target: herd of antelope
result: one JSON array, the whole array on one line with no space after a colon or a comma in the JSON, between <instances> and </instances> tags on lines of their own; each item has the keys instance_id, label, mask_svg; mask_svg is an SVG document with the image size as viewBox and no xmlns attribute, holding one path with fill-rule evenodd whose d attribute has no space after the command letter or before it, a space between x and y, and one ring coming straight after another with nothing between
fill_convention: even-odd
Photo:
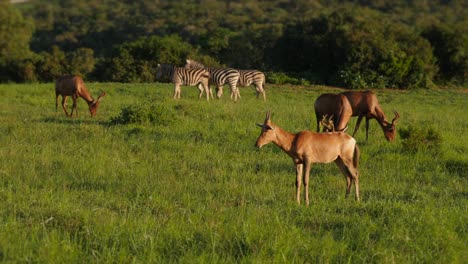
<instances>
[{"instance_id":1,"label":"herd of antelope","mask_svg":"<svg viewBox=\"0 0 468 264\"><path fill-rule=\"evenodd\" d=\"M346 179L346 193L345 198L349 196L353 183L355 188L355 200L360 201L359 188L359 178L358 165L360 152L354 136L358 129L363 118L366 117L366 140L368 140L369 119L376 119L383 131L386 140L390 142L394 140L396 133L396 125L400 115L394 110L394 117L391 122L388 121L374 93L370 91L347 91L338 94L326 93L319 96L314 103L317 125L317 132L305 130L295 134L285 131L271 121L271 112L267 113L263 124L257 124L262 130L254 146L258 148L272 142L289 155L292 159L296 167L296 195L297 203L301 204L301 185L304 184L306 205L309 205L309 190L308 192L310 170L313 163L326 163L335 162ZM200 87L200 99L204 90L208 99L213 96L209 85L214 83L217 87L217 96L220 97L224 83L231 84L231 98L240 96L235 87L239 78L229 67L221 72L227 75L218 75L214 81L207 79L218 73L217 69L201 68L181 68L170 65L166 67L166 77L172 78L175 85L175 99L180 98L180 86L189 83ZM66 115L72 117L74 112L77 117L77 100L80 96L87 102L91 116L95 116L101 100L106 95L103 91L95 101L84 84L82 78L78 76L67 75L57 79L55 84L56 100L56 111L58 107L58 97L62 95L62 107ZM345 133L352 116L358 117L352 136ZM66 100L69 95L73 98L73 105L70 115L66 108ZM203 78L199 79L193 79L191 74L197 74ZM261 90L257 87L257 94L262 93L265 100L263 86ZM234 81L230 80L231 76L235 77ZM320 126L324 126L321 133ZM161 75L160 68L157 73Z\"/></svg>"},{"instance_id":2,"label":"herd of antelope","mask_svg":"<svg viewBox=\"0 0 468 264\"><path fill-rule=\"evenodd\" d=\"M271 120L271 113L267 112L264 124L256 124L262 128L261 133L255 144L258 149L271 142L279 147L291 157L296 167L296 195L297 203L301 204L301 185L304 184L306 206L309 206L309 193L308 189L311 166L314 163L326 163L335 162L346 179L346 198L350 193L351 187L354 183L356 200L360 202L359 187L359 178L358 165L360 152L354 136L358 129L364 116L366 120L366 141L368 138L369 120L375 118L383 130L385 138L390 142L394 140L396 133L396 125L400 115L395 110L392 122L388 122L374 93L370 91L349 91L338 94L326 93L319 96L314 103L317 125L317 132L305 130L295 134L286 131L274 124ZM350 118L357 115L358 119L352 136L345 133L350 119ZM324 127L320 134L320 126Z\"/></svg>"}]
</instances>

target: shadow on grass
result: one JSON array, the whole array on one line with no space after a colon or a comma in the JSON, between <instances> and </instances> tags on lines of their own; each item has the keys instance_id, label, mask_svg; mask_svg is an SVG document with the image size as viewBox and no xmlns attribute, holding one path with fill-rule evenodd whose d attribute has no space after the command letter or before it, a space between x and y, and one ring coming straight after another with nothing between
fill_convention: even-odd
<instances>
[{"instance_id":1,"label":"shadow on grass","mask_svg":"<svg viewBox=\"0 0 468 264\"><path fill-rule=\"evenodd\" d=\"M62 124L75 125L81 125L83 124L92 125L92 124L104 126L109 126L109 121L100 120L88 118L86 119L77 118L73 118L62 116L64 117L47 117L40 119L39 118L39 122L48 123Z\"/></svg>"}]
</instances>

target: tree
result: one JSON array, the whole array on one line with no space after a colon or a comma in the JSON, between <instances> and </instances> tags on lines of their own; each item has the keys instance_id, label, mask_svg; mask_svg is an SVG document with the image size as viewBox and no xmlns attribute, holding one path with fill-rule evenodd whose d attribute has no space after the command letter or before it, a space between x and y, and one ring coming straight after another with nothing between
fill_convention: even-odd
<instances>
[{"instance_id":1,"label":"tree","mask_svg":"<svg viewBox=\"0 0 468 264\"><path fill-rule=\"evenodd\" d=\"M18 76L17 71L19 69L12 69L21 66L20 61L30 58L32 54L29 48L29 42L32 36L34 29L32 21L24 18L19 11L12 7L8 0L0 0L0 77L0 81L8 81L10 80L17 81ZM14 64L17 67L9 67Z\"/></svg>"},{"instance_id":2,"label":"tree","mask_svg":"<svg viewBox=\"0 0 468 264\"><path fill-rule=\"evenodd\" d=\"M95 63L94 54L94 50L87 48L80 48L76 50L67 54L68 64L68 71L69 73L82 76L84 79L90 73L94 70Z\"/></svg>"},{"instance_id":3,"label":"tree","mask_svg":"<svg viewBox=\"0 0 468 264\"><path fill-rule=\"evenodd\" d=\"M468 35L463 33L463 31L455 28L450 28L440 25L432 25L423 31L422 36L430 42L433 48L434 55L437 59L437 64L439 68L437 79L441 81L456 81L464 83L468 80Z\"/></svg>"},{"instance_id":4,"label":"tree","mask_svg":"<svg viewBox=\"0 0 468 264\"><path fill-rule=\"evenodd\" d=\"M153 82L157 68L157 64L162 63L168 63L180 66L185 65L185 59L190 58L201 57L196 49L192 47L189 43L184 42L179 36L171 35L172 36L160 37L156 36L144 37L132 42L127 42L119 46L115 56L111 58L111 63L109 63L109 69L107 72L107 78L113 81L128 82L126 81L143 82Z\"/></svg>"}]
</instances>

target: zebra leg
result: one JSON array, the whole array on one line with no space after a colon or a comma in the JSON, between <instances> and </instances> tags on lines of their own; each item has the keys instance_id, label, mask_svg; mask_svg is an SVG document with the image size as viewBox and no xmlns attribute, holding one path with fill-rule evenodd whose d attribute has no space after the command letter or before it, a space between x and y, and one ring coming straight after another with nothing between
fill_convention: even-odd
<instances>
[{"instance_id":1,"label":"zebra leg","mask_svg":"<svg viewBox=\"0 0 468 264\"><path fill-rule=\"evenodd\" d=\"M208 83L209 94L210 92L211 99L214 99L213 92L210 85Z\"/></svg>"},{"instance_id":2,"label":"zebra leg","mask_svg":"<svg viewBox=\"0 0 468 264\"><path fill-rule=\"evenodd\" d=\"M264 101L266 101L266 96L264 88L262 84L260 83L258 87L259 87L259 90L261 94L262 92L263 100Z\"/></svg>"},{"instance_id":3,"label":"zebra leg","mask_svg":"<svg viewBox=\"0 0 468 264\"><path fill-rule=\"evenodd\" d=\"M204 89L202 84L200 82L197 87L199 90L199 98L200 100L203 94Z\"/></svg>"},{"instance_id":4,"label":"zebra leg","mask_svg":"<svg viewBox=\"0 0 468 264\"><path fill-rule=\"evenodd\" d=\"M264 90L261 91L263 97L263 101L266 101L266 95Z\"/></svg>"},{"instance_id":5,"label":"zebra leg","mask_svg":"<svg viewBox=\"0 0 468 264\"><path fill-rule=\"evenodd\" d=\"M210 91L211 93L209 86L209 84L207 83L202 83L203 86L205 90L207 98L207 101L209 101L210 97ZM201 92L199 97L201 100L201 97L202 93Z\"/></svg>"},{"instance_id":6,"label":"zebra leg","mask_svg":"<svg viewBox=\"0 0 468 264\"><path fill-rule=\"evenodd\" d=\"M232 90L231 93L231 100L237 101L238 97L240 98L240 95L237 88L236 90Z\"/></svg>"},{"instance_id":7,"label":"zebra leg","mask_svg":"<svg viewBox=\"0 0 468 264\"><path fill-rule=\"evenodd\" d=\"M217 98L221 98L221 97L223 93L223 86L217 85L216 89L217 93Z\"/></svg>"},{"instance_id":8,"label":"zebra leg","mask_svg":"<svg viewBox=\"0 0 468 264\"><path fill-rule=\"evenodd\" d=\"M174 99L180 99L180 92L181 94L180 88L180 84L175 84L174 93Z\"/></svg>"},{"instance_id":9,"label":"zebra leg","mask_svg":"<svg viewBox=\"0 0 468 264\"><path fill-rule=\"evenodd\" d=\"M238 95L237 94L238 90L237 92L238 89L235 83L230 85L231 91L231 100L233 99L233 95ZM237 96L236 97L235 99L237 100Z\"/></svg>"},{"instance_id":10,"label":"zebra leg","mask_svg":"<svg viewBox=\"0 0 468 264\"><path fill-rule=\"evenodd\" d=\"M260 89L258 85L256 84L254 84L254 85L256 92L256 98L259 99L260 91Z\"/></svg>"}]
</instances>

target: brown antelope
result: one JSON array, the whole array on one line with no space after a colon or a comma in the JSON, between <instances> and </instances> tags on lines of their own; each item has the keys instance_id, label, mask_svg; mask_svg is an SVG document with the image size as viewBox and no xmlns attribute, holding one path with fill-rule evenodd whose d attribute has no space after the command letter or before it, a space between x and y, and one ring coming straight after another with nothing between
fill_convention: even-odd
<instances>
[{"instance_id":1,"label":"brown antelope","mask_svg":"<svg viewBox=\"0 0 468 264\"><path fill-rule=\"evenodd\" d=\"M55 84L56 102L56 112L58 107L58 98L60 94L62 97L62 106L65 113L68 116L72 117L74 111L76 116L78 116L77 109L77 100L80 96L87 102L91 116L91 118L95 116L101 100L107 94L103 91L96 101L91 96L84 83L81 77L77 76L70 75L66 75L58 78ZM69 115L66 106L66 102L67 96L71 96L73 101L72 111Z\"/></svg>"},{"instance_id":2,"label":"brown antelope","mask_svg":"<svg viewBox=\"0 0 468 264\"><path fill-rule=\"evenodd\" d=\"M352 109L351 105L346 96L339 94L326 93L321 95L315 100L314 107L316 116L317 128L317 132L321 131L320 130L320 119L321 117L330 115L333 119L331 122L336 125L334 132L335 131L344 131L347 127L347 125L352 115ZM331 131L325 125L323 131L324 132Z\"/></svg>"},{"instance_id":3,"label":"brown antelope","mask_svg":"<svg viewBox=\"0 0 468 264\"><path fill-rule=\"evenodd\" d=\"M397 121L400 117L397 111L393 111L395 116L392 121L393 122L388 122L375 94L371 91L348 91L340 93L345 96L346 96L352 108L352 116L358 116L357 122L354 130L353 137L357 131L359 127L363 117L366 117L366 140L368 140L369 120L375 118L378 122L382 129L385 137L389 142L393 141L396 135L396 127Z\"/></svg>"},{"instance_id":4,"label":"brown antelope","mask_svg":"<svg viewBox=\"0 0 468 264\"><path fill-rule=\"evenodd\" d=\"M279 147L291 157L296 167L296 195L297 203L300 204L300 196L301 182L304 183L306 205L309 205L309 194L308 190L310 170L313 163L326 163L335 162L347 180L346 197L350 196L349 195L352 183L354 183L356 200L360 201L359 192L359 174L357 169L359 157L359 149L354 138L347 134L341 132L317 133L307 130L302 131L296 134L290 133L275 125L270 118L271 115L269 111L263 124L256 124L262 128L261 133L255 144L258 149L271 142Z\"/></svg>"}]
</instances>

